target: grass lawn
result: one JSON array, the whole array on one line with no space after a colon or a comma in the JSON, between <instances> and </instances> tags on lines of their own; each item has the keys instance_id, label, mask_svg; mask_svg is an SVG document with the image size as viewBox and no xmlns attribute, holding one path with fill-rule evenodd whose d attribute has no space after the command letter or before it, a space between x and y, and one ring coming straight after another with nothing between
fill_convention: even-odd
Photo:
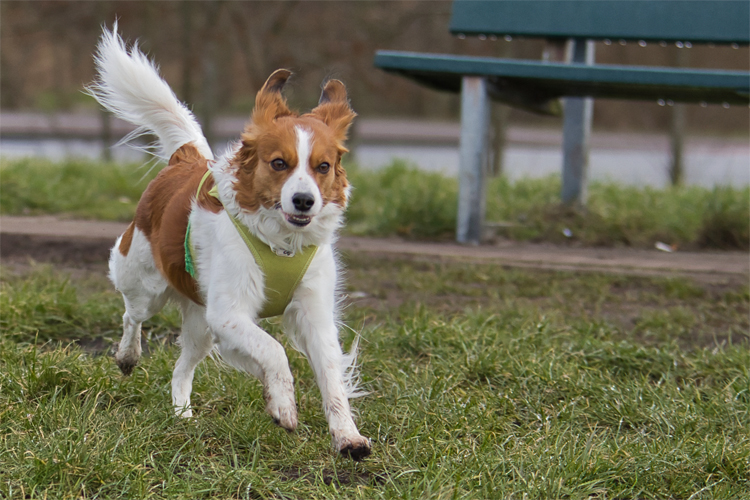
<instances>
[{"instance_id":1,"label":"grass lawn","mask_svg":"<svg viewBox=\"0 0 750 500\"><path fill-rule=\"evenodd\" d=\"M147 353L131 377L122 377L106 349L120 334L121 301L98 268L65 272L47 267L7 265L0 279L0 498L407 498L734 499L750 497L750 361L749 336L750 291L742 283L709 284L678 278L647 278L510 269L495 266L348 256L350 298L344 314L347 323L361 333L361 381L370 394L353 402L361 432L373 439L373 455L361 464L342 459L332 452L319 394L305 359L288 348L297 387L300 428L292 435L275 426L265 413L260 383L209 359L197 369L193 395L196 417L187 421L171 416L170 371L179 351L173 344L180 318L171 308L145 325ZM348 347L355 333L345 329L341 336ZM269 322L268 329L278 336L278 325Z\"/></svg>"}]
</instances>

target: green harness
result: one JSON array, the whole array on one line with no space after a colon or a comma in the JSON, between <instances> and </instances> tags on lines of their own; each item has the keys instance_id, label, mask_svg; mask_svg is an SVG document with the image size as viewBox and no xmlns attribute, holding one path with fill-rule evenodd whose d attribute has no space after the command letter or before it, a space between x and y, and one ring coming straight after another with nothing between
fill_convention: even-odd
<instances>
[{"instance_id":1,"label":"green harness","mask_svg":"<svg viewBox=\"0 0 750 500\"><path fill-rule=\"evenodd\" d=\"M259 314L260 319L281 315L291 301L293 294L307 270L317 250L317 246L311 245L306 247L299 252L291 256L279 255L266 244L254 235L238 220L225 209L227 214L245 243L251 252L265 277L265 292L266 302ZM190 223L189 220L185 238L185 269L195 279L196 273L193 257L195 251L192 244ZM210 174L210 169L203 177L197 190L196 197ZM218 199L218 192L215 185L208 194Z\"/></svg>"}]
</instances>

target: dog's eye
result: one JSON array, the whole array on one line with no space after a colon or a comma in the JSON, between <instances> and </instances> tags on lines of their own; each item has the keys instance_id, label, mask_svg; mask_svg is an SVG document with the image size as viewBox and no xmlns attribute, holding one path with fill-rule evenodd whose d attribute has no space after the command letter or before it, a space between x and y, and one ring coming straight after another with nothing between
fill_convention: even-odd
<instances>
[{"instance_id":1,"label":"dog's eye","mask_svg":"<svg viewBox=\"0 0 750 500\"><path fill-rule=\"evenodd\" d=\"M325 174L329 172L330 168L330 164L326 162L322 162L317 168L317 169L321 174Z\"/></svg>"},{"instance_id":2,"label":"dog's eye","mask_svg":"<svg viewBox=\"0 0 750 500\"><path fill-rule=\"evenodd\" d=\"M288 166L287 165L285 161L279 158L272 160L270 164L271 164L272 168L277 171L281 171L286 170Z\"/></svg>"}]
</instances>

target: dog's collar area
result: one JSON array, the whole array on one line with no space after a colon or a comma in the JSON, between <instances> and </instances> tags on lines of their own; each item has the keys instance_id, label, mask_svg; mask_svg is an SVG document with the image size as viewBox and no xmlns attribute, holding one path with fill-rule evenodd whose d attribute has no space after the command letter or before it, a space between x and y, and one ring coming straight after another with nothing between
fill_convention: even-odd
<instances>
[{"instance_id":1,"label":"dog's collar area","mask_svg":"<svg viewBox=\"0 0 750 500\"><path fill-rule=\"evenodd\" d=\"M306 272L317 250L317 246L312 245L305 247L299 252L294 252L281 248L275 248L269 245L256 236L235 217L224 209L250 251L265 277L265 294L266 302L258 317L263 318L281 315L289 304L293 294ZM191 276L195 277L196 271L194 264L194 257L195 253L191 238L189 220L185 240L185 269ZM196 198L211 172L209 169L200 182ZM208 193L221 201L215 185Z\"/></svg>"},{"instance_id":2,"label":"dog's collar area","mask_svg":"<svg viewBox=\"0 0 750 500\"><path fill-rule=\"evenodd\" d=\"M272 246L269 245L270 248L277 256L290 258L294 257L295 253L294 251L288 250L281 248L276 248Z\"/></svg>"}]
</instances>

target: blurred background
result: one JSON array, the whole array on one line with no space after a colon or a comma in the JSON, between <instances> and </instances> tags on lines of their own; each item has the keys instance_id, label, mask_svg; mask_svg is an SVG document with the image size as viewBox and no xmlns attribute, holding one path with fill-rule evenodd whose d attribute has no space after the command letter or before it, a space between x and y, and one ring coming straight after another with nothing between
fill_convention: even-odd
<instances>
[{"instance_id":1,"label":"blurred background","mask_svg":"<svg viewBox=\"0 0 750 500\"><path fill-rule=\"evenodd\" d=\"M0 5L0 145L4 158L31 155L60 159L71 156L123 160L141 159L139 151L109 147L131 129L101 112L97 104L81 91L94 77L93 55L102 24L110 27L117 18L121 35L152 56L177 95L193 109L215 147L237 137L253 105L254 95L272 71L283 66L296 72L287 94L293 106L306 110L316 104L322 81L333 76L347 83L353 107L360 115L352 136L352 160L364 168L379 168L400 157L423 169L455 175L458 159L459 95L432 91L372 67L375 50L386 49L537 59L550 50L543 41L459 38L449 34L450 1L34 1L3 1ZM748 108L599 100L595 102L590 178L661 187L673 183L746 186L750 183L749 113ZM494 103L492 111L497 153L492 168L513 178L546 176L560 171L561 118L538 116ZM747 70L750 63L748 47L694 47L621 45L617 40L596 45L596 62ZM670 177L672 162L670 133L680 135L684 150L681 179Z\"/></svg>"}]
</instances>

